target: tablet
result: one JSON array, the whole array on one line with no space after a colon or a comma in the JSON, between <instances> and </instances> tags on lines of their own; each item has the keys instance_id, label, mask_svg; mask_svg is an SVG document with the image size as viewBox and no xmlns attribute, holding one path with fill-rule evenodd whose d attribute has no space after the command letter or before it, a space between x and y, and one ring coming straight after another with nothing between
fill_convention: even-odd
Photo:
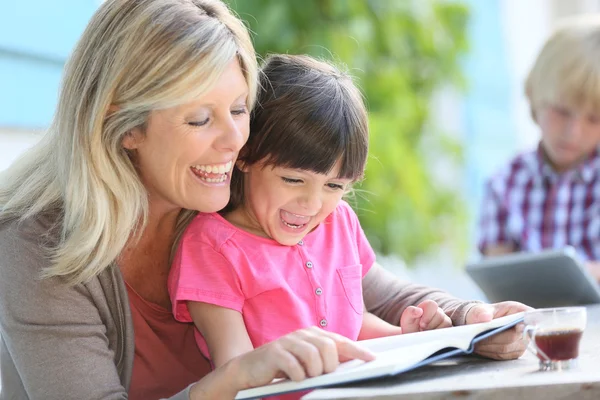
<instances>
[{"instance_id":1,"label":"tablet","mask_svg":"<svg viewBox=\"0 0 600 400\"><path fill-rule=\"evenodd\" d=\"M600 303L600 287L593 277L578 258L574 248L569 246L559 250L547 250L536 253L514 253L500 256L486 257L478 262L466 266L466 270L469 276L474 280L484 293L490 302L495 302L511 300L521 302L535 308L580 305Z\"/></svg>"}]
</instances>

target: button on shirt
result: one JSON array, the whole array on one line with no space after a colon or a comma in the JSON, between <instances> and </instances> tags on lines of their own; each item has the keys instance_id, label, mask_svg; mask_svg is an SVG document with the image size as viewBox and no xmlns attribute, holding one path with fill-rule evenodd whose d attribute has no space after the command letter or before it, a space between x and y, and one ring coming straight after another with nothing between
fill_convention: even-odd
<instances>
[{"instance_id":1,"label":"button on shirt","mask_svg":"<svg viewBox=\"0 0 600 400\"><path fill-rule=\"evenodd\" d=\"M362 291L362 279L375 261L375 255L360 226L356 215L348 204L342 201L330 216L297 245L284 246L271 239L257 236L236 227L217 214L200 214L193 220L183 237L176 255L169 279L169 287L176 319L186 322L191 321L186 302L191 301L207 302L241 312L250 338L255 348L298 329L314 326L341 334L353 340L357 339L362 323L363 304ZM208 358L206 343L197 331L197 343Z\"/></svg>"},{"instance_id":2,"label":"button on shirt","mask_svg":"<svg viewBox=\"0 0 600 400\"><path fill-rule=\"evenodd\" d=\"M496 245L514 245L517 250L533 252L551 248L561 248L567 245L574 246L582 260L600 260L600 152L597 150L577 168L560 174L556 173L545 160L541 146L535 151L525 153L517 157L487 183L485 197L482 205L478 244L482 253L486 248Z\"/></svg>"}]
</instances>

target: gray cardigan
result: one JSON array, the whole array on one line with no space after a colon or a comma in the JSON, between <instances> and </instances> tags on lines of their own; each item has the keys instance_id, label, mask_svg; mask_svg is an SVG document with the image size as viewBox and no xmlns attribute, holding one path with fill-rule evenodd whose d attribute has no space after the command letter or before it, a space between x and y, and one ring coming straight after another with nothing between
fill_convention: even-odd
<instances>
[{"instance_id":1,"label":"gray cardigan","mask_svg":"<svg viewBox=\"0 0 600 400\"><path fill-rule=\"evenodd\" d=\"M23 223L9 222L0 225L0 363L1 385L0 400L31 399L106 399L127 399L134 358L134 333L125 285L119 269L113 265L88 283L68 287L61 278L39 279L40 270L50 262L43 249L56 244L59 239L58 218L54 212ZM463 302L437 290L417 285L402 283L376 264L363 281L365 302L368 310L397 325L402 309L425 299L434 299L450 315L456 325L464 324L465 314L474 302ZM189 387L169 399L182 400L189 398Z\"/></svg>"}]
</instances>

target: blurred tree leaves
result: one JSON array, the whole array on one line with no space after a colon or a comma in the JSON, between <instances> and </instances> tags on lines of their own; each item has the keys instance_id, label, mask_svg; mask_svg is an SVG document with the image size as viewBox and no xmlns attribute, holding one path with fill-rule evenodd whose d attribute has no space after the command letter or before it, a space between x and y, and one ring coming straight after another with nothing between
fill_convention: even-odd
<instances>
[{"instance_id":1,"label":"blurred tree leaves","mask_svg":"<svg viewBox=\"0 0 600 400\"><path fill-rule=\"evenodd\" d=\"M441 159L456 166L462 161L460 144L441 129L432 126L429 117L432 97L446 86L465 87L459 60L468 50L466 30L469 12L465 5L447 0L230 0L229 4L250 27L257 52L263 57L270 53L308 54L347 65L366 97L370 115L371 140L370 157L364 182L357 187L356 206L362 225L374 248L382 254L397 254L409 263L420 255L436 249L439 244L451 242L455 248L465 248L466 214L459 189L443 183L432 166Z\"/></svg>"}]
</instances>

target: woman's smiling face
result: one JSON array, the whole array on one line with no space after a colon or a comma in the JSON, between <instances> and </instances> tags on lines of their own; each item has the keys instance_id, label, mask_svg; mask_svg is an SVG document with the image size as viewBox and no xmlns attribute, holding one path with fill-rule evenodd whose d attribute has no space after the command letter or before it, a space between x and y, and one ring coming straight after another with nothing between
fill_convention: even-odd
<instances>
[{"instance_id":1,"label":"woman's smiling face","mask_svg":"<svg viewBox=\"0 0 600 400\"><path fill-rule=\"evenodd\" d=\"M229 200L231 171L239 151L246 141L249 133L249 115L247 107L248 86L237 59L234 59L218 80L213 88L201 98L191 103L163 110L151 111L145 129L137 128L123 140L123 146L127 149L131 150L142 181L145 186L152 201L162 203L167 207L192 209L204 212L214 212L223 208Z\"/></svg>"}]
</instances>

